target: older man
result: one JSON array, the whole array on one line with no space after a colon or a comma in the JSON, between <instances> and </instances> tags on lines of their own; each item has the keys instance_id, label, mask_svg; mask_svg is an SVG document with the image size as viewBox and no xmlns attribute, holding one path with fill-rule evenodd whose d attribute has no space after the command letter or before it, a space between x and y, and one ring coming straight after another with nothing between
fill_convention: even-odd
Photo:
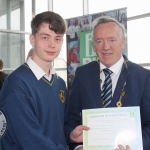
<instances>
[{"instance_id":1,"label":"older man","mask_svg":"<svg viewBox=\"0 0 150 150\"><path fill-rule=\"evenodd\" d=\"M69 118L70 120L68 124L70 127L67 132L71 133L70 138L73 135L77 135L75 139L71 138L74 142L82 142L82 131L85 127L82 126L82 117L81 113L83 109L103 108L112 107L120 107L139 106L141 115L142 136L143 140L143 150L150 150L150 88L150 70L145 69L138 65L129 61L122 53L125 46L126 39L126 35L125 31L124 26L114 19L110 17L105 16L95 19L93 29L93 43L94 49L99 59L98 60L77 68L74 81L72 85L72 90L70 98ZM76 148L76 150L81 150L83 149L81 145L73 143L72 142L69 146L71 150L75 150L73 149ZM123 91L125 92L120 101L120 93ZM123 147L119 146L120 149L124 149ZM127 150L130 148L126 147Z\"/></svg>"}]
</instances>

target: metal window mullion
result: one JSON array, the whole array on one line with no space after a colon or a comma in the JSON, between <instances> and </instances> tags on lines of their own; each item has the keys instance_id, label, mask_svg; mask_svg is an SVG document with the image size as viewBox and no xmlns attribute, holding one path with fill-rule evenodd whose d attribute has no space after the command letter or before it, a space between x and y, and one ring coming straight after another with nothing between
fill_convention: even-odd
<instances>
[{"instance_id":1,"label":"metal window mullion","mask_svg":"<svg viewBox=\"0 0 150 150\"><path fill-rule=\"evenodd\" d=\"M48 11L53 11L53 0L48 0Z\"/></svg>"},{"instance_id":2,"label":"metal window mullion","mask_svg":"<svg viewBox=\"0 0 150 150\"><path fill-rule=\"evenodd\" d=\"M32 18L34 18L36 14L36 0L32 0Z\"/></svg>"},{"instance_id":3,"label":"metal window mullion","mask_svg":"<svg viewBox=\"0 0 150 150\"><path fill-rule=\"evenodd\" d=\"M0 29L0 32L8 33L21 34L31 34L28 32L20 31L12 30Z\"/></svg>"},{"instance_id":4,"label":"metal window mullion","mask_svg":"<svg viewBox=\"0 0 150 150\"><path fill-rule=\"evenodd\" d=\"M83 0L83 15L85 15L89 14L89 1L87 0Z\"/></svg>"},{"instance_id":5,"label":"metal window mullion","mask_svg":"<svg viewBox=\"0 0 150 150\"><path fill-rule=\"evenodd\" d=\"M132 21L133 20L140 19L148 17L150 17L150 13L146 13L146 14L139 15L130 17L127 18L127 21Z\"/></svg>"}]
</instances>

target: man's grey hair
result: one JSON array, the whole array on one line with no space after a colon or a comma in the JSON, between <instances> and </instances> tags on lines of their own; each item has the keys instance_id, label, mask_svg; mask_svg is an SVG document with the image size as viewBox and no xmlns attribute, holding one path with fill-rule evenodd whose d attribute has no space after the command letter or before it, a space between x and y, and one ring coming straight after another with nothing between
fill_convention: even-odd
<instances>
[{"instance_id":1,"label":"man's grey hair","mask_svg":"<svg viewBox=\"0 0 150 150\"><path fill-rule=\"evenodd\" d=\"M94 43L94 31L96 27L100 24L103 24L112 22L116 23L121 30L121 36L122 38L126 38L126 33L124 25L120 23L115 19L109 16L102 16L97 18L93 21L92 28L92 40Z\"/></svg>"}]
</instances>

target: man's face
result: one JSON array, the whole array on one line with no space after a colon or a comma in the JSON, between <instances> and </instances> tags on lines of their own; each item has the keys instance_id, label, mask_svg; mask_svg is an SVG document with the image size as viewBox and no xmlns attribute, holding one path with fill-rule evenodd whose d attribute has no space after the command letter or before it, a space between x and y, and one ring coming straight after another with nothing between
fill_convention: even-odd
<instances>
[{"instance_id":1,"label":"man's face","mask_svg":"<svg viewBox=\"0 0 150 150\"><path fill-rule=\"evenodd\" d=\"M123 49L124 49L125 43L125 39L122 39L121 34L121 30L116 23L112 22L108 23L106 23L98 25L95 29L94 32L94 42L93 40L94 49L101 63L105 65L105 66L109 68L110 67L116 63L121 57Z\"/></svg>"},{"instance_id":2,"label":"man's face","mask_svg":"<svg viewBox=\"0 0 150 150\"><path fill-rule=\"evenodd\" d=\"M34 49L33 53L32 58L37 64L41 64L41 65L45 62L50 63L58 56L62 46L63 40L63 35L61 34L57 34L53 31L49 29L49 24L45 23L42 23L38 31L35 36L31 35L30 36L30 42Z\"/></svg>"}]
</instances>

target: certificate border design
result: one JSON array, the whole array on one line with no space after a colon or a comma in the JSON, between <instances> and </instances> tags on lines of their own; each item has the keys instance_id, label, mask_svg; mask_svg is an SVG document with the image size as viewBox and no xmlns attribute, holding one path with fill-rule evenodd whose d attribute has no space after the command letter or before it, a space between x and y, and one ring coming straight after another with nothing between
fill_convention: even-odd
<instances>
[{"instance_id":1,"label":"certificate border design","mask_svg":"<svg viewBox=\"0 0 150 150\"><path fill-rule=\"evenodd\" d=\"M140 114L140 110L139 106L134 106L136 107L129 107L113 108L108 108L92 109L82 110L83 125L88 126L88 115L95 114L100 114L104 113L102 114L113 113L111 114L118 112L116 113L125 112L129 112L131 117L134 117L135 119L136 129L134 130L138 131L139 135L141 134L140 130L138 129L141 129ZM92 146L94 145L88 145L88 131L84 131L83 134L84 139L83 144L85 150L107 150L114 149L114 145L98 145ZM139 148L139 145L141 146L140 147L144 147L142 145L142 140L142 139L138 137L137 140L137 142L140 143L138 146L137 148L136 145L134 145L130 148L137 150L143 150L143 149Z\"/></svg>"}]
</instances>

